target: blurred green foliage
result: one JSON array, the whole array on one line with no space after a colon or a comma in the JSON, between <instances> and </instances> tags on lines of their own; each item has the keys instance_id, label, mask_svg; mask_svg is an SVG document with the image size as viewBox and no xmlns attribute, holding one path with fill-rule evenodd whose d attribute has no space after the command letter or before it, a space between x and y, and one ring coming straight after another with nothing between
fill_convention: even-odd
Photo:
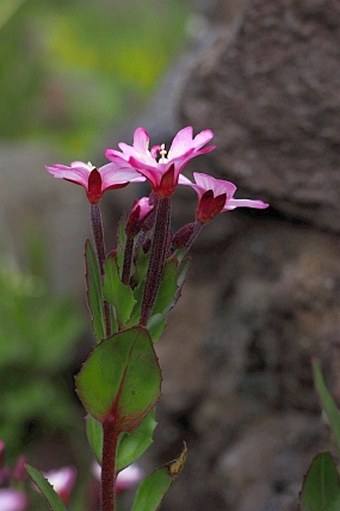
<instances>
[{"instance_id":1,"label":"blurred green foliage","mask_svg":"<svg viewBox=\"0 0 340 511\"><path fill-rule=\"evenodd\" d=\"M15 455L21 451L28 440L34 439L37 434L55 434L63 431L72 434L72 425L78 417L78 408L62 375L73 363L76 345L82 328L79 316L69 299L51 299L41 277L30 273L23 273L3 263L0 267L0 357L0 438L5 441L10 454Z\"/></svg>"},{"instance_id":2,"label":"blurred green foliage","mask_svg":"<svg viewBox=\"0 0 340 511\"><path fill-rule=\"evenodd\" d=\"M0 130L3 138L41 137L60 142L66 152L75 159L82 157L99 147L103 134L138 110L152 92L157 82L182 42L188 7L185 0L123 0L96 0L2 0L0 8L0 65L2 78L0 82Z\"/></svg>"}]
</instances>

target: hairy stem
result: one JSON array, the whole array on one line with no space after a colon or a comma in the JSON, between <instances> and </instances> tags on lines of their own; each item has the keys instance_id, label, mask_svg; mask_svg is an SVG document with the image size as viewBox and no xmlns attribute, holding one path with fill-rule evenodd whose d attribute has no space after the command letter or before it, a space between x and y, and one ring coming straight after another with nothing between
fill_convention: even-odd
<instances>
[{"instance_id":1,"label":"hairy stem","mask_svg":"<svg viewBox=\"0 0 340 511\"><path fill-rule=\"evenodd\" d=\"M103 444L102 461L101 484L101 511L115 511L116 507L116 503L115 486L117 474L116 473L116 452L118 436L114 423L110 421L105 421L103 425Z\"/></svg>"},{"instance_id":2,"label":"hairy stem","mask_svg":"<svg viewBox=\"0 0 340 511\"><path fill-rule=\"evenodd\" d=\"M106 253L104 238L102 218L99 206L99 204L90 204L90 213L92 230L98 261L100 273L103 282L104 276L104 269ZM105 327L106 333L106 337L109 337L111 334L111 318L109 304L104 300Z\"/></svg>"},{"instance_id":3,"label":"hairy stem","mask_svg":"<svg viewBox=\"0 0 340 511\"><path fill-rule=\"evenodd\" d=\"M143 297L141 312L140 324L145 326L149 318L159 289L169 242L171 207L171 203L169 198L160 198L158 202L152 249L150 259Z\"/></svg>"},{"instance_id":4,"label":"hairy stem","mask_svg":"<svg viewBox=\"0 0 340 511\"><path fill-rule=\"evenodd\" d=\"M130 285L131 268L133 256L134 248L134 238L132 237L128 237L126 241L124 252L124 257L122 275L122 283L126 285Z\"/></svg>"}]
</instances>

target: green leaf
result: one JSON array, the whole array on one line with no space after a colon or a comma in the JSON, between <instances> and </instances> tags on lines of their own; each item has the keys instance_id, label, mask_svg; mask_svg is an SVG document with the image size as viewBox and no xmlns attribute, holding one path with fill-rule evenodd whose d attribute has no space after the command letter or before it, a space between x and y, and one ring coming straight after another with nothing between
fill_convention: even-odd
<instances>
[{"instance_id":1,"label":"green leaf","mask_svg":"<svg viewBox=\"0 0 340 511\"><path fill-rule=\"evenodd\" d=\"M104 299L102 290L101 279L96 256L90 241L88 239L85 244L85 255L86 271L87 293L88 303L92 317L92 325L94 334L98 342L105 338L105 320L103 304Z\"/></svg>"},{"instance_id":2,"label":"green leaf","mask_svg":"<svg viewBox=\"0 0 340 511\"><path fill-rule=\"evenodd\" d=\"M323 408L326 414L333 437L339 453L340 455L340 413L338 409L334 400L330 394L325 384L320 367L319 361L314 360L313 365L314 383L320 399Z\"/></svg>"},{"instance_id":3,"label":"green leaf","mask_svg":"<svg viewBox=\"0 0 340 511\"><path fill-rule=\"evenodd\" d=\"M136 302L129 321L128 326L138 325L141 313L142 298L143 300L144 287L147 271L150 254L149 253L145 254L140 246L135 252L136 262L135 271L133 277L134 282L135 280L136 286L134 289L134 297Z\"/></svg>"},{"instance_id":4,"label":"green leaf","mask_svg":"<svg viewBox=\"0 0 340 511\"><path fill-rule=\"evenodd\" d=\"M120 272L122 271L124 258L124 248L126 244L126 237L125 228L127 219L125 214L123 214L118 223L117 232L117 238L118 244L116 254L117 258L117 262Z\"/></svg>"},{"instance_id":5,"label":"green leaf","mask_svg":"<svg viewBox=\"0 0 340 511\"><path fill-rule=\"evenodd\" d=\"M190 264L190 259L186 257L179 263L177 275L177 284L180 289L183 285L185 281L188 271Z\"/></svg>"},{"instance_id":6,"label":"green leaf","mask_svg":"<svg viewBox=\"0 0 340 511\"><path fill-rule=\"evenodd\" d=\"M140 247L135 250L136 265L135 266L134 279L137 285L144 284L147 272L150 256L150 250L146 253L144 253L144 251L142 247Z\"/></svg>"},{"instance_id":7,"label":"green leaf","mask_svg":"<svg viewBox=\"0 0 340 511\"><path fill-rule=\"evenodd\" d=\"M177 280L177 276L178 262L176 258L172 258L166 263L160 286L155 302L152 312L152 315L157 314L162 314L168 311L175 302L176 296L178 289Z\"/></svg>"},{"instance_id":8,"label":"green leaf","mask_svg":"<svg viewBox=\"0 0 340 511\"><path fill-rule=\"evenodd\" d=\"M340 482L339 475L337 471L336 465L330 453L326 452L317 455L314 459L305 477L302 490L300 496L300 511L339 511L340 507Z\"/></svg>"},{"instance_id":9,"label":"green leaf","mask_svg":"<svg viewBox=\"0 0 340 511\"><path fill-rule=\"evenodd\" d=\"M134 296L133 292L130 287L121 282L116 256L109 256L105 263L104 293L106 301L114 305L117 315L118 325L125 325L129 319L136 302Z\"/></svg>"},{"instance_id":10,"label":"green leaf","mask_svg":"<svg viewBox=\"0 0 340 511\"><path fill-rule=\"evenodd\" d=\"M153 433L157 423L155 420L155 412L153 409L143 420L137 429L130 433L121 433L118 440L116 465L118 472L131 464L139 458L153 442ZM102 457L103 435L102 425L95 419L89 415L86 418L86 429L89 443L93 451L98 462L101 464Z\"/></svg>"},{"instance_id":11,"label":"green leaf","mask_svg":"<svg viewBox=\"0 0 340 511\"><path fill-rule=\"evenodd\" d=\"M118 432L130 432L137 428L145 416L154 406L160 396L161 374L156 355L147 330L141 327L136 327L116 334L96 346L76 377L76 386L78 394L86 410L100 422L104 423L106 419L114 417L116 426Z\"/></svg>"},{"instance_id":12,"label":"green leaf","mask_svg":"<svg viewBox=\"0 0 340 511\"><path fill-rule=\"evenodd\" d=\"M155 412L153 409L143 420L137 429L130 433L123 433L119 436L117 451L117 470L120 471L133 463L140 457L153 442L153 433L157 424L155 420Z\"/></svg>"},{"instance_id":13,"label":"green leaf","mask_svg":"<svg viewBox=\"0 0 340 511\"><path fill-rule=\"evenodd\" d=\"M102 457L103 439L103 429L101 423L96 420L95 418L88 414L85 419L86 421L86 432L89 444L99 464L101 464Z\"/></svg>"},{"instance_id":14,"label":"green leaf","mask_svg":"<svg viewBox=\"0 0 340 511\"><path fill-rule=\"evenodd\" d=\"M61 499L52 486L42 474L31 466L26 464L25 468L33 482L37 485L49 506L52 511L67 511L67 510Z\"/></svg>"},{"instance_id":15,"label":"green leaf","mask_svg":"<svg viewBox=\"0 0 340 511\"><path fill-rule=\"evenodd\" d=\"M153 342L156 342L160 337L165 329L167 316L166 313L162 314L157 313L159 314L154 314L149 320L147 324L147 328L151 338Z\"/></svg>"},{"instance_id":16,"label":"green leaf","mask_svg":"<svg viewBox=\"0 0 340 511\"><path fill-rule=\"evenodd\" d=\"M157 470L150 475L139 485L131 511L156 511L159 507L166 493L170 488L182 469L186 459L187 453L187 449L185 445L184 448L178 458L169 464Z\"/></svg>"}]
</instances>

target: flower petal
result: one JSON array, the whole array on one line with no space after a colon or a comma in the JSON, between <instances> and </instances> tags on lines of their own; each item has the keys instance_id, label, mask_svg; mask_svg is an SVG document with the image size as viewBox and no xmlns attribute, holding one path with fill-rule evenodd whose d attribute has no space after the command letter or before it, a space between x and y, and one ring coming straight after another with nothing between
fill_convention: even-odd
<instances>
[{"instance_id":1,"label":"flower petal","mask_svg":"<svg viewBox=\"0 0 340 511\"><path fill-rule=\"evenodd\" d=\"M237 188L234 184L229 181L215 178L214 177L204 173L193 173L195 181L199 188L203 191L212 190L215 197L216 196L225 193L228 198L232 198Z\"/></svg>"},{"instance_id":2,"label":"flower petal","mask_svg":"<svg viewBox=\"0 0 340 511\"><path fill-rule=\"evenodd\" d=\"M123 161L119 164L112 162L100 167L99 171L101 175L102 179L102 190L103 192L107 189L112 187L116 185L120 185L124 183L135 182L140 182L145 181L145 178L138 173L128 162L123 162Z\"/></svg>"},{"instance_id":3,"label":"flower petal","mask_svg":"<svg viewBox=\"0 0 340 511\"><path fill-rule=\"evenodd\" d=\"M149 134L144 128L140 127L135 130L133 138L133 147L139 152L143 153L148 150L149 146Z\"/></svg>"},{"instance_id":4,"label":"flower petal","mask_svg":"<svg viewBox=\"0 0 340 511\"><path fill-rule=\"evenodd\" d=\"M193 126L187 126L189 127L182 128L176 135L173 140L168 153L168 158L171 159L185 154L188 150L192 149L193 135Z\"/></svg>"},{"instance_id":5,"label":"flower petal","mask_svg":"<svg viewBox=\"0 0 340 511\"><path fill-rule=\"evenodd\" d=\"M260 200L242 199L232 199L228 201L223 209L224 211L237 209L235 208L240 207L248 207L258 209L264 209L266 208L270 205Z\"/></svg>"},{"instance_id":6,"label":"flower petal","mask_svg":"<svg viewBox=\"0 0 340 511\"><path fill-rule=\"evenodd\" d=\"M71 166L71 167L60 164L56 164L52 166L45 166L46 170L54 177L68 180L76 183L82 186L87 189L88 182L88 178L90 173L90 168L83 166Z\"/></svg>"}]
</instances>

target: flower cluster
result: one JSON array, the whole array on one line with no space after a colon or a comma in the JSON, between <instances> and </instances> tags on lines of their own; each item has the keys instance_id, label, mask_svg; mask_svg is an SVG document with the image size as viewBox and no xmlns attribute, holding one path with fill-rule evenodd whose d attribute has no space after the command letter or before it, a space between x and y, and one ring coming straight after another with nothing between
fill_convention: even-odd
<instances>
[{"instance_id":1,"label":"flower cluster","mask_svg":"<svg viewBox=\"0 0 340 511\"><path fill-rule=\"evenodd\" d=\"M86 279L93 331L97 343L76 378L76 390L88 415L88 433L90 444L96 453L98 446L97 427L100 428L102 439L101 459L100 476L100 499L94 501L102 511L114 511L116 494L141 477L133 464L152 442L151 433L157 424L150 415L160 396L162 376L153 343L162 335L168 314L180 295L187 269L186 255L202 228L219 214L240 207L264 209L269 205L259 200L235 199L236 186L228 181L215 178L204 173L194 172L191 180L182 174L191 160L215 149L209 144L213 137L212 130L203 130L195 136L191 126L179 130L167 151L164 144L150 147L149 135L144 128L136 128L132 146L121 142L118 149L109 148L104 152L110 163L98 168L82 162L73 162L69 167L59 164L46 167L53 176L76 183L85 189L89 203L94 245L88 239L85 245ZM134 203L126 219L119 224L116 247L108 254L105 245L105 239L99 203L105 191L144 181L148 182L151 188L149 196L138 198ZM148 509L154 511L184 464L186 455L186 446L177 460L143 480L136 494L133 509ZM172 197L178 187L190 187L198 196L195 218L172 235L171 226ZM120 448L125 444L125 451L133 455L124 477L119 470ZM161 477L161 488L152 488L153 477ZM67 498L67 491L61 495ZM138 439L136 448L135 432Z\"/></svg>"},{"instance_id":2,"label":"flower cluster","mask_svg":"<svg viewBox=\"0 0 340 511\"><path fill-rule=\"evenodd\" d=\"M213 132L207 129L193 136L193 129L190 125L180 130L174 138L168 151L163 144L151 147L148 132L142 127L135 129L132 146L122 142L118 144L120 150L109 148L104 153L111 162L97 169L91 164L78 161L72 162L70 166L57 164L45 167L53 176L81 185L86 191L88 199L91 204L98 203L105 191L124 187L131 182L135 183L147 180L155 194L161 198L170 198L178 185L191 187L198 194L198 204L196 212L197 221L204 224L210 221L221 212L232 210L239 207L247 207L261 209L266 208L268 204L259 200L241 199L234 198L237 187L229 181L214 178L207 174L195 172L192 181L186 177L182 173L189 162L197 156L208 153L213 150L214 146L207 146L213 137ZM138 210L143 212L147 206L146 201Z\"/></svg>"}]
</instances>

